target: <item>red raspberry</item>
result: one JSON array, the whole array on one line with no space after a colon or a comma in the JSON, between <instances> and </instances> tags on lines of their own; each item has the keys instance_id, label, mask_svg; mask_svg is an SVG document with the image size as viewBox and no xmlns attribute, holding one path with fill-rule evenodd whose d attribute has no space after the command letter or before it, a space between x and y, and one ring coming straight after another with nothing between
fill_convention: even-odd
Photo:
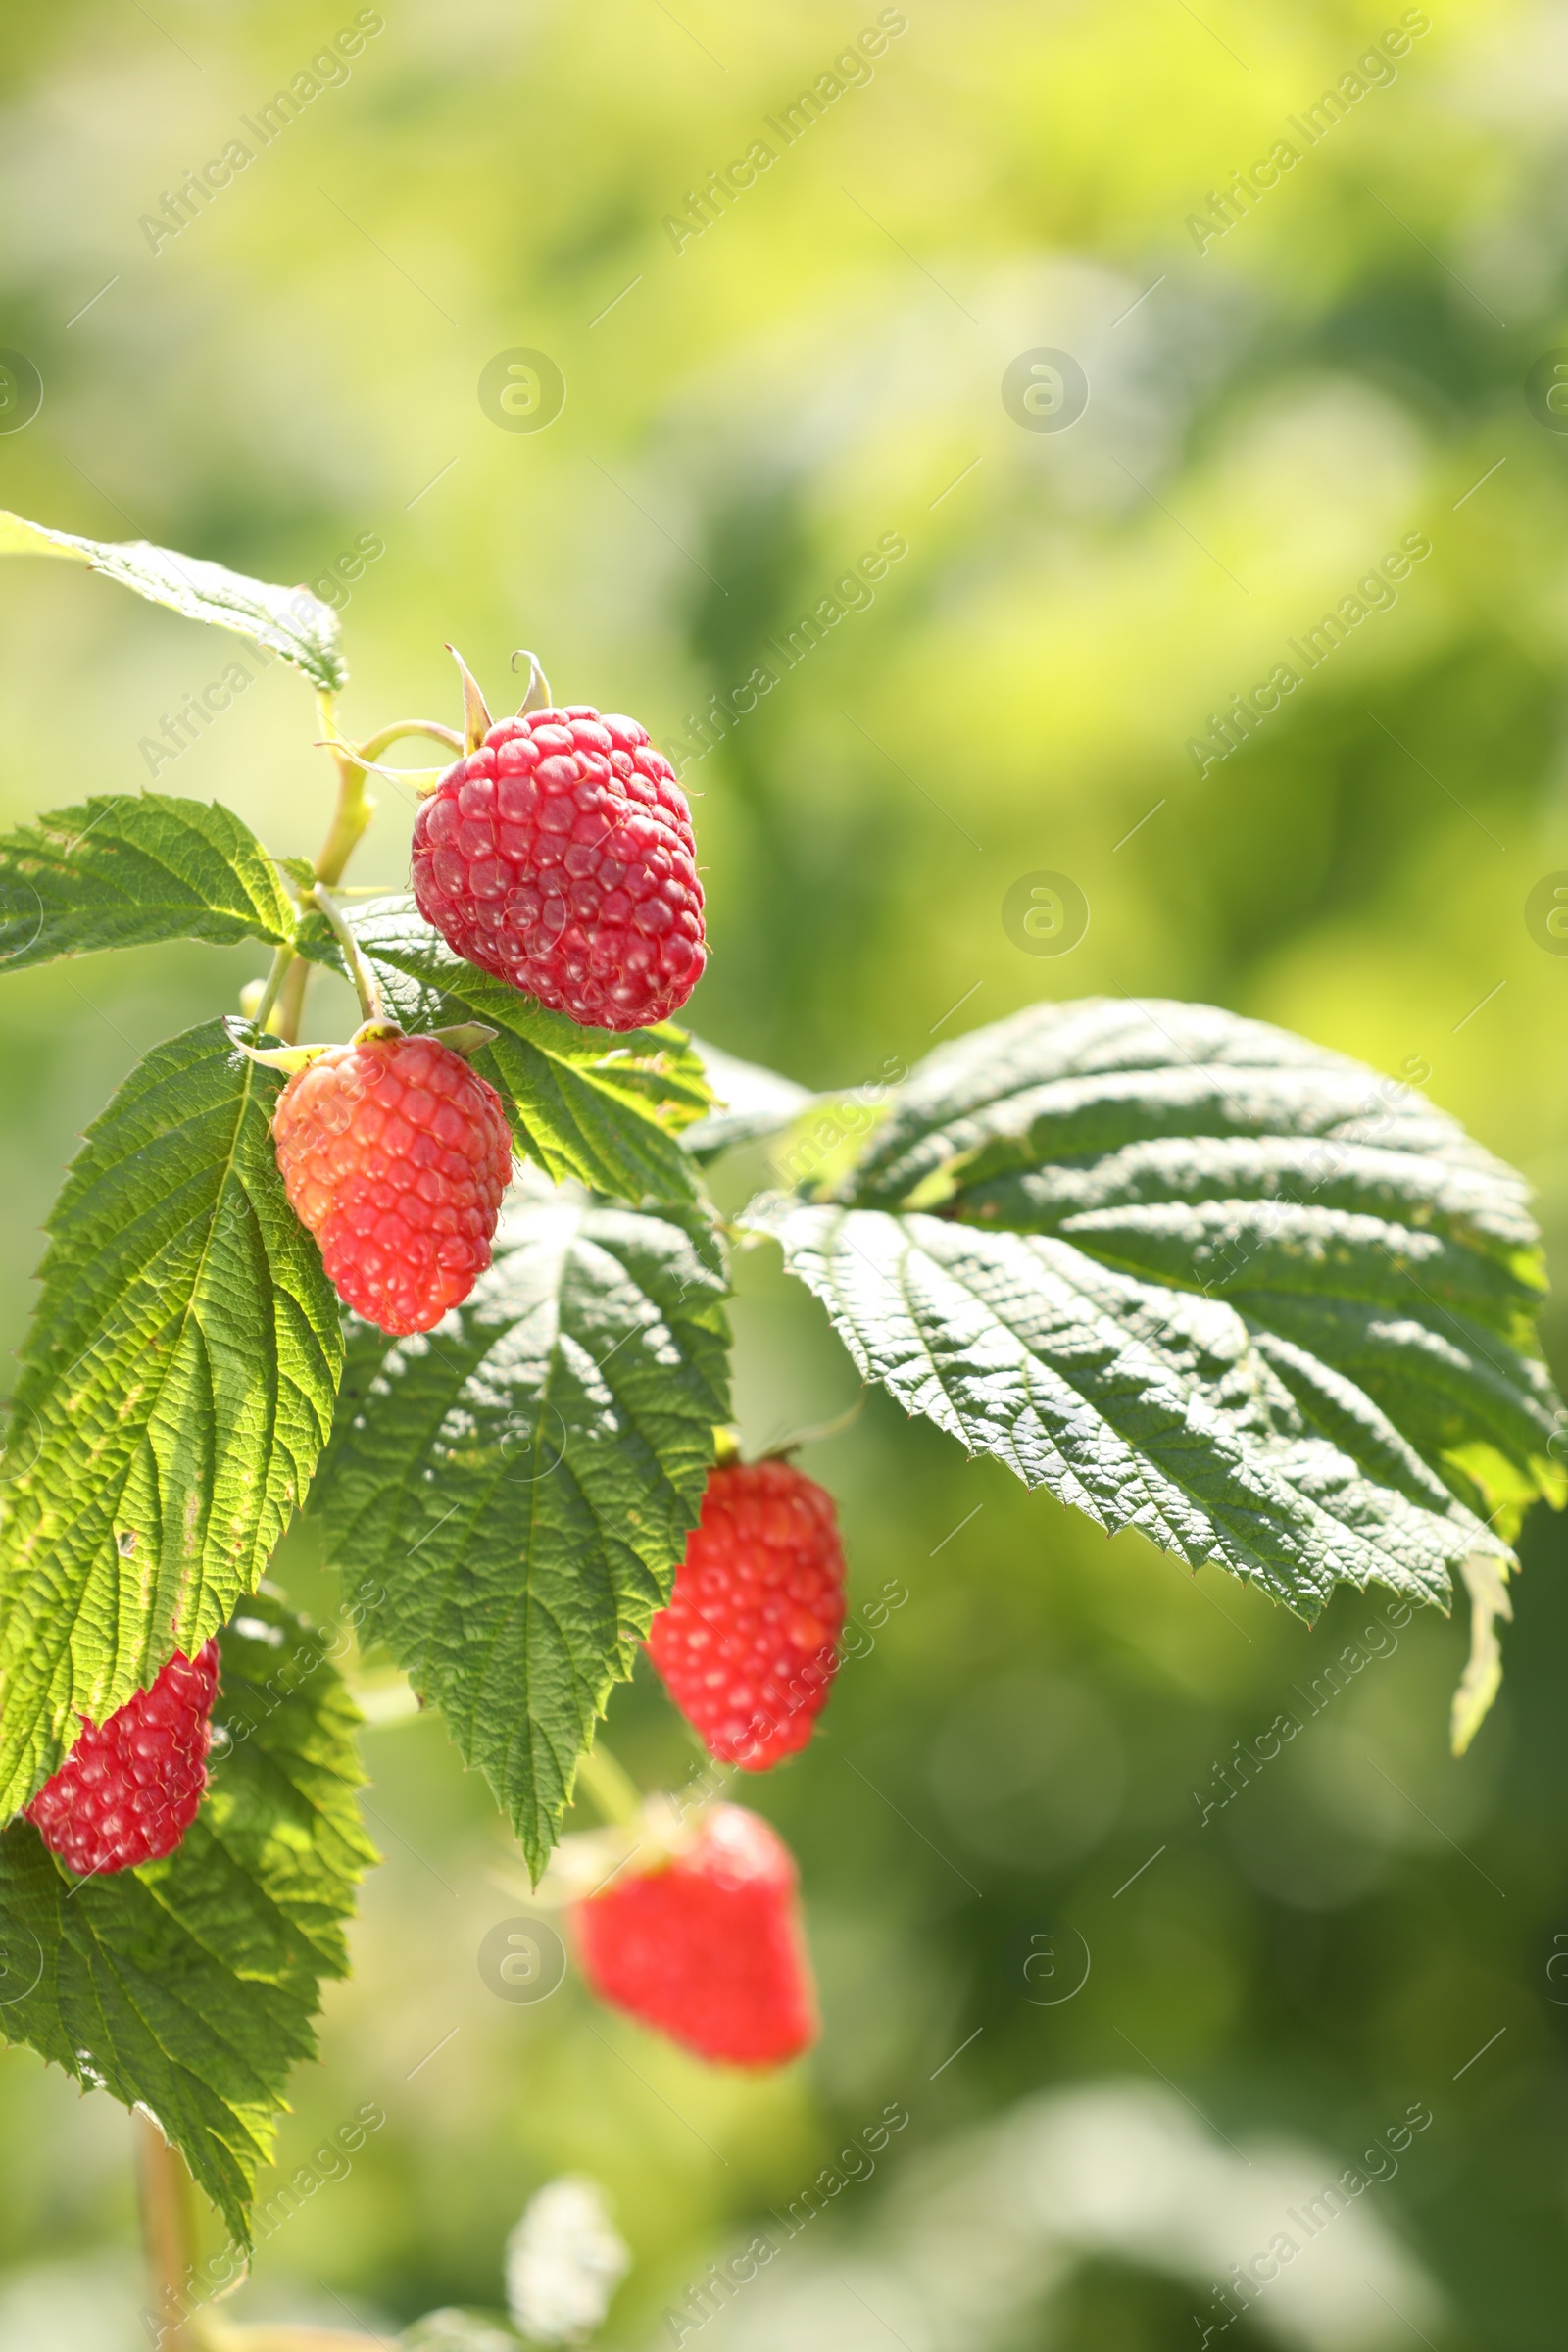
<instances>
[{"instance_id":1,"label":"red raspberry","mask_svg":"<svg viewBox=\"0 0 1568 2352\"><path fill-rule=\"evenodd\" d=\"M364 1037L329 1049L289 1079L271 1120L277 1159L290 1205L320 1244L326 1273L349 1305L386 1332L399 1337L428 1329L465 1298L491 1260L490 1245L513 1163L510 1132L500 1098L458 1053L429 1036Z\"/></svg>"},{"instance_id":2,"label":"red raspberry","mask_svg":"<svg viewBox=\"0 0 1568 2352\"><path fill-rule=\"evenodd\" d=\"M574 1910L579 1956L590 1986L602 1998L710 2061L759 2067L782 2064L809 2046L817 2034L814 1992L798 1918L796 1867L790 1853L765 1820L743 1808L717 1802L709 1809L690 1847L654 1869L619 1879Z\"/></svg>"},{"instance_id":3,"label":"red raspberry","mask_svg":"<svg viewBox=\"0 0 1568 2352\"><path fill-rule=\"evenodd\" d=\"M491 728L478 748L454 765L420 807L414 830L413 884L419 910L461 956L583 1024L620 1031L664 1019L688 999L706 965L703 903L688 805L667 762L635 720L572 705L505 720Z\"/></svg>"},{"instance_id":4,"label":"red raspberry","mask_svg":"<svg viewBox=\"0 0 1568 2352\"><path fill-rule=\"evenodd\" d=\"M845 1567L831 1495L784 1459L715 1468L709 1477L700 1523L692 1532L668 1606L654 1616L647 1646L674 1700L716 1759L760 1772L807 1744L837 1670L835 1647L845 1617Z\"/></svg>"},{"instance_id":5,"label":"red raspberry","mask_svg":"<svg viewBox=\"0 0 1568 2352\"><path fill-rule=\"evenodd\" d=\"M210 1717L218 1683L218 1643L209 1640L194 1661L176 1653L148 1688L136 1693L99 1728L82 1716L83 1729L64 1761L24 1810L47 1846L80 1876L118 1872L166 1855L178 1844L196 1815L207 1781L205 1762L211 1735Z\"/></svg>"}]
</instances>

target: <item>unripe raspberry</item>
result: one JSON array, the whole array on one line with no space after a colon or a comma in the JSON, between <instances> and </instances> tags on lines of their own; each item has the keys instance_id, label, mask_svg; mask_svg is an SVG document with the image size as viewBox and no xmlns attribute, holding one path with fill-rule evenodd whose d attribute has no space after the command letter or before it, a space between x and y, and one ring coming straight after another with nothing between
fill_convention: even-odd
<instances>
[{"instance_id":1,"label":"unripe raspberry","mask_svg":"<svg viewBox=\"0 0 1568 2352\"><path fill-rule=\"evenodd\" d=\"M493 725L477 749L455 764L419 809L414 832L413 884L419 910L458 955L580 1023L619 1032L664 1019L687 1000L703 971L706 958L703 906L689 808L671 768L636 721L583 706L539 710Z\"/></svg>"},{"instance_id":2,"label":"unripe raspberry","mask_svg":"<svg viewBox=\"0 0 1568 2352\"><path fill-rule=\"evenodd\" d=\"M760 1772L806 1745L837 1670L835 1647L845 1617L845 1567L831 1495L788 1462L776 1459L715 1468L709 1477L700 1524L691 1533L668 1606L654 1616L648 1648L675 1701L716 1759Z\"/></svg>"},{"instance_id":3,"label":"unripe raspberry","mask_svg":"<svg viewBox=\"0 0 1568 2352\"><path fill-rule=\"evenodd\" d=\"M326 1273L350 1307L397 1337L429 1329L466 1298L491 1260L491 1243L512 1166L511 1135L499 1096L457 1052L430 1036L368 1037L329 1049L289 1079L271 1121L278 1164L291 1207L320 1244Z\"/></svg>"},{"instance_id":4,"label":"unripe raspberry","mask_svg":"<svg viewBox=\"0 0 1568 2352\"><path fill-rule=\"evenodd\" d=\"M210 1717L218 1683L218 1643L210 1640L194 1660L175 1654L147 1689L137 1692L98 1728L83 1716L83 1729L65 1760L24 1810L45 1844L80 1876L107 1874L137 1866L173 1851L194 1819L207 1782L206 1760L211 1735Z\"/></svg>"},{"instance_id":5,"label":"unripe raspberry","mask_svg":"<svg viewBox=\"0 0 1568 2352\"><path fill-rule=\"evenodd\" d=\"M709 1808L689 1848L640 1874L621 1873L606 1890L579 1904L573 1915L579 1955L590 1987L601 1997L708 2060L754 2067L776 2066L802 2053L816 2037L814 1991L798 1918L796 1867L788 1850L765 1820L743 1808L717 1802Z\"/></svg>"}]
</instances>

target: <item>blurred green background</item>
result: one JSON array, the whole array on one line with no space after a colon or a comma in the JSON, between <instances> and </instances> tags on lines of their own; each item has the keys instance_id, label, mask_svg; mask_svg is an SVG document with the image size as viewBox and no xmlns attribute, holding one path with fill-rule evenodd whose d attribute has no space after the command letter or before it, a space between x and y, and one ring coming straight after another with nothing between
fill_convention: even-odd
<instances>
[{"instance_id":1,"label":"blurred green background","mask_svg":"<svg viewBox=\"0 0 1568 2352\"><path fill-rule=\"evenodd\" d=\"M383 26L176 235L140 225L355 17L281 0L67 0L0 20L0 339L42 376L42 412L0 441L0 503L76 532L155 540L345 600L348 730L457 710L449 639L506 707L512 648L537 647L560 696L635 711L667 746L887 534L908 550L688 775L710 893L712 963L689 1010L701 1034L813 1085L856 1085L1039 996L1198 997L1286 1024L1416 1082L1533 1178L1558 1269L1568 1249L1568 962L1525 903L1568 858L1568 422L1544 398L1568 331L1568 26L1559 8L1448 0L1386 69L1354 63L1419 10L1229 0L907 0L906 24L790 144L763 124L878 22L877 9L703 0L385 0ZM1561 1522L1529 1523L1502 1700L1462 1765L1445 1747L1464 1619L1412 1621L1223 1814L1194 1798L1387 1603L1343 1597L1312 1634L1208 1569L1195 1579L1130 1533L1112 1542L876 1401L802 1458L840 1497L857 1600L906 1590L800 1761L746 1791L800 1854L826 2031L808 2063L763 2083L708 2073L564 1986L538 2007L497 2001L475 1967L482 1936L527 1904L512 1843L432 1721L367 1734L378 1871L281 2141L285 2176L368 2100L387 2116L359 2157L265 2241L234 2311L394 2329L437 2303L500 2304L501 2244L527 2195L566 2168L604 2182L636 2257L603 2340L622 2352L676 2338L662 2314L894 2101L910 2119L883 2155L701 2338L707 2349L1131 2352L1204 2341L1212 2289L1414 2102L1433 2123L1224 2338L1228 2345L1556 2347L1568 2286L1568 1619ZM68 566L0 566L0 786L6 817L153 781L146 745L235 649ZM8 979L0 1037L0 1321L21 1336L47 1205L81 1128L149 1043L227 1003L259 962L190 947ZM127 2120L17 2050L0 2060L0 2352L123 2352L140 2340ZM156 774L160 789L229 801L281 852L315 848L330 792L308 691L278 665ZM750 1448L832 1418L857 1388L817 1310L761 1249L737 1265L738 1391ZM1240 750L1200 774L1187 743L1411 531L1433 552ZM1017 877L1070 875L1092 915L1069 955L1022 953L1001 910ZM694 1751L645 1676L613 1702L610 1739L648 1784L685 1775ZM519 347L555 363L565 404L541 430L515 431L480 377ZM1003 396L1007 368L1041 349L1072 356L1090 399L1065 430ZM1281 137L1306 150L1220 237L1187 223ZM782 152L696 236L664 223L760 136ZM402 881L411 806L392 787L354 879ZM306 1607L330 1612L332 1583L300 1538L279 1568ZM1347 74L1365 87L1313 145L1286 126ZM323 992L312 1031L346 1034L348 1008Z\"/></svg>"}]
</instances>

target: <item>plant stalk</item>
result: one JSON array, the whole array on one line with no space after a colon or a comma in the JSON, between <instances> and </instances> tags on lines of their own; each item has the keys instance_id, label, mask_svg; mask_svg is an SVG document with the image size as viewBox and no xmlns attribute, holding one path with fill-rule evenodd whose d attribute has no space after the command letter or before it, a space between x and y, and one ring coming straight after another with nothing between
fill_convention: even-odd
<instances>
[{"instance_id":1,"label":"plant stalk","mask_svg":"<svg viewBox=\"0 0 1568 2352\"><path fill-rule=\"evenodd\" d=\"M308 959L295 957L291 962L279 994L273 1031L287 1046L299 1043L305 993L312 967Z\"/></svg>"},{"instance_id":2,"label":"plant stalk","mask_svg":"<svg viewBox=\"0 0 1568 2352\"><path fill-rule=\"evenodd\" d=\"M366 790L366 770L337 732L333 697L318 691L317 700L323 735L338 771L338 796L331 823L315 865L318 880L330 887L340 880L354 850L370 821L376 804ZM309 959L295 957L283 978L277 1001L276 1033L289 1045L299 1041L306 993L312 969Z\"/></svg>"},{"instance_id":3,"label":"plant stalk","mask_svg":"<svg viewBox=\"0 0 1568 2352\"><path fill-rule=\"evenodd\" d=\"M576 1780L577 1788L586 1792L606 1822L628 1829L639 1828L642 1817L642 1799L636 1785L601 1740L579 1758Z\"/></svg>"},{"instance_id":4,"label":"plant stalk","mask_svg":"<svg viewBox=\"0 0 1568 2352\"><path fill-rule=\"evenodd\" d=\"M366 791L366 770L352 748L337 735L332 698L324 693L317 697L325 739L339 772L339 793L331 826L316 861L317 878L330 887L339 881L357 844L371 820L376 803Z\"/></svg>"},{"instance_id":5,"label":"plant stalk","mask_svg":"<svg viewBox=\"0 0 1568 2352\"><path fill-rule=\"evenodd\" d=\"M290 966L296 959L294 950L285 944L277 948L267 977L263 996L256 1012L254 1026L258 1036L265 1031L286 978Z\"/></svg>"},{"instance_id":6,"label":"plant stalk","mask_svg":"<svg viewBox=\"0 0 1568 2352\"><path fill-rule=\"evenodd\" d=\"M323 884L318 883L312 897L327 920L345 956L366 1023L382 1023L386 1017L379 984L341 909Z\"/></svg>"},{"instance_id":7,"label":"plant stalk","mask_svg":"<svg viewBox=\"0 0 1568 2352\"><path fill-rule=\"evenodd\" d=\"M139 2110L133 2114L140 2211L149 2288L149 2309L158 2328L154 2339L161 2352L196 2352L196 2339L189 2324L187 2286L194 2256L189 2179L179 2153L166 2142L158 2126Z\"/></svg>"},{"instance_id":8,"label":"plant stalk","mask_svg":"<svg viewBox=\"0 0 1568 2352\"><path fill-rule=\"evenodd\" d=\"M435 722L419 720L396 721L382 729L355 749L357 758L366 764L378 760L395 742L411 737L428 738L443 744L461 756L463 751L463 739L457 731Z\"/></svg>"},{"instance_id":9,"label":"plant stalk","mask_svg":"<svg viewBox=\"0 0 1568 2352\"><path fill-rule=\"evenodd\" d=\"M393 2339L360 2332L286 2324L243 2326L210 2323L201 2352L397 2352Z\"/></svg>"}]
</instances>

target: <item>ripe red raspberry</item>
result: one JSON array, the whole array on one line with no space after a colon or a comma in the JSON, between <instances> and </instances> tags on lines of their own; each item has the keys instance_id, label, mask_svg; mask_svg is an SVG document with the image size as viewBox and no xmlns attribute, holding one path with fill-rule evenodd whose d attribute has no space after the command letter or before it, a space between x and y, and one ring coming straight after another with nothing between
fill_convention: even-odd
<instances>
[{"instance_id":1,"label":"ripe red raspberry","mask_svg":"<svg viewBox=\"0 0 1568 2352\"><path fill-rule=\"evenodd\" d=\"M688 806L669 765L637 722L584 706L537 710L493 725L478 748L454 765L419 809L414 832L413 884L419 910L461 956L585 1025L621 1031L663 1019L686 1002L706 961L703 906Z\"/></svg>"},{"instance_id":2,"label":"ripe red raspberry","mask_svg":"<svg viewBox=\"0 0 1568 2352\"><path fill-rule=\"evenodd\" d=\"M653 1619L647 1646L674 1700L716 1759L760 1772L807 1744L837 1670L835 1647L845 1617L845 1567L831 1495L789 1463L778 1459L715 1468L710 1475L701 1517L674 1581L671 1602Z\"/></svg>"},{"instance_id":3,"label":"ripe red raspberry","mask_svg":"<svg viewBox=\"0 0 1568 2352\"><path fill-rule=\"evenodd\" d=\"M140 1690L97 1728L84 1716L82 1731L64 1761L24 1810L45 1843L80 1876L118 1872L166 1855L178 1844L196 1815L207 1781L205 1762L211 1735L210 1716L218 1683L218 1643L209 1640L194 1661L176 1653L146 1690Z\"/></svg>"},{"instance_id":4,"label":"ripe red raspberry","mask_svg":"<svg viewBox=\"0 0 1568 2352\"><path fill-rule=\"evenodd\" d=\"M510 1131L500 1098L458 1053L433 1037L363 1036L322 1054L289 1079L271 1120L277 1159L290 1204L320 1245L326 1273L355 1311L396 1337L429 1329L467 1296L491 1259L490 1245L513 1165Z\"/></svg>"},{"instance_id":5,"label":"ripe red raspberry","mask_svg":"<svg viewBox=\"0 0 1568 2352\"><path fill-rule=\"evenodd\" d=\"M600 1996L704 2058L743 2066L780 2065L809 2046L817 2034L814 1992L799 1923L794 1859L767 1822L745 1808L716 1802L709 1809L690 1847L652 1870L618 1877L610 1887L575 1907L575 1930L581 1962L590 1986Z\"/></svg>"}]
</instances>

